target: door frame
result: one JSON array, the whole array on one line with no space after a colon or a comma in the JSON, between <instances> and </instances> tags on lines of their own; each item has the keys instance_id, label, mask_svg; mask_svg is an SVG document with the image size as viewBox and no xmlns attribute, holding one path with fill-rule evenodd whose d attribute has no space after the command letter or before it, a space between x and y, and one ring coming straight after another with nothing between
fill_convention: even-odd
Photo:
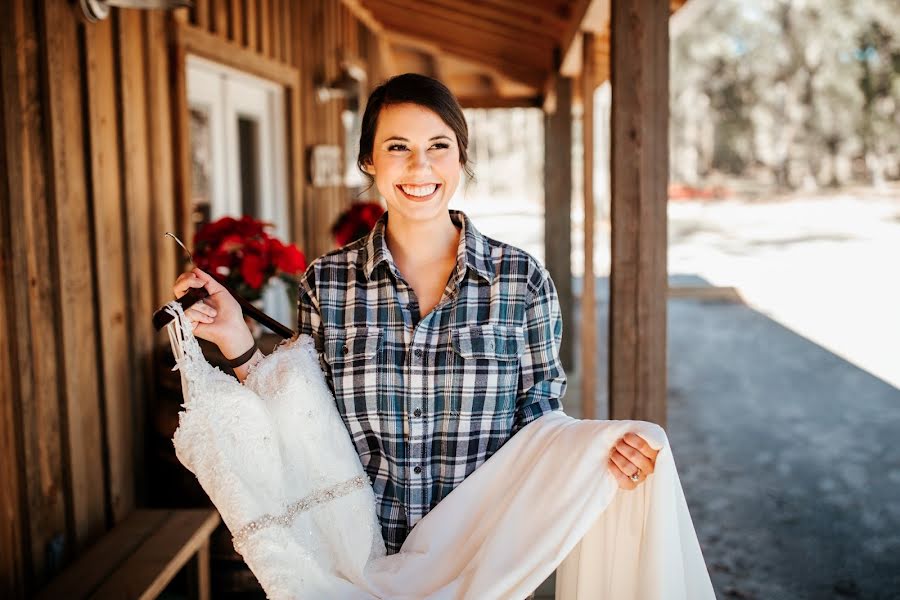
<instances>
[{"instance_id":1,"label":"door frame","mask_svg":"<svg viewBox=\"0 0 900 600\"><path fill-rule=\"evenodd\" d=\"M287 222L285 240L296 244L302 249L306 249L303 196L305 176L301 119L301 72L293 66L254 52L183 22L171 20L174 83L173 94L176 167L176 201L178 230L183 240L191 240L191 176L190 120L187 90L187 63L189 54L241 72L274 82L284 88L285 116L285 129L286 191Z\"/></svg>"}]
</instances>

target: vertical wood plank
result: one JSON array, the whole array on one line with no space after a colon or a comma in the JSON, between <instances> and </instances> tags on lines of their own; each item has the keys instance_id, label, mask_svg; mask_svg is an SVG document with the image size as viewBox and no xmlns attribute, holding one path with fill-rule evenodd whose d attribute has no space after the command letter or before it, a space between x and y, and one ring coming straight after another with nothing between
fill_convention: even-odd
<instances>
[{"instance_id":1,"label":"vertical wood plank","mask_svg":"<svg viewBox=\"0 0 900 600\"><path fill-rule=\"evenodd\" d=\"M172 82L170 104L173 108L174 160L175 164L173 168L175 195L175 224L178 236L185 241L193 239L193 224L191 220L192 201L191 186L191 159L189 113L187 94L186 53L183 46L176 45L173 53ZM172 22L169 27L175 27Z\"/></svg>"},{"instance_id":2,"label":"vertical wood plank","mask_svg":"<svg viewBox=\"0 0 900 600\"><path fill-rule=\"evenodd\" d=\"M282 14L279 22L282 32L282 49L280 58L281 62L290 63L292 55L292 34L291 30L292 16L292 11L296 8L294 3L288 0L285 0L282 5Z\"/></svg>"},{"instance_id":3,"label":"vertical wood plank","mask_svg":"<svg viewBox=\"0 0 900 600\"><path fill-rule=\"evenodd\" d=\"M62 397L67 415L65 433L70 486L70 500L74 517L75 549L83 548L106 529L104 465L103 454L104 442L101 430L101 395L96 314L95 271L86 167L84 158L85 136L83 121L81 52L78 39L79 22L71 5L50 0L42 2L44 24L46 89L50 147L51 195L54 215L56 260L58 268L55 279L59 302L54 313L60 321L64 389Z\"/></svg>"},{"instance_id":4,"label":"vertical wood plank","mask_svg":"<svg viewBox=\"0 0 900 600\"><path fill-rule=\"evenodd\" d=\"M118 151L119 131L115 89L115 73L112 22L106 19L84 29L85 44L91 183L94 210L95 250L98 262L95 268L98 288L104 292L97 297L105 406L109 478L108 501L114 522L119 522L134 508L133 417L130 405L131 393L128 375L129 335L126 316L127 311L125 249L121 226L123 222L119 155Z\"/></svg>"},{"instance_id":5,"label":"vertical wood plank","mask_svg":"<svg viewBox=\"0 0 900 600\"><path fill-rule=\"evenodd\" d=\"M20 178L7 177L0 187L0 353L0 382L6 382L0 388L0 478L4 483L0 488L0 596L7 598L25 598L27 553L25 539L28 516L24 497L24 451L21 431L22 380L29 372L19 372L19 359L16 337L26 320L17 308L27 304L28 272L22 245L16 244L23 230L22 210L13 206L28 200L20 195L17 203L10 202L26 174L19 169L27 150L21 137L22 117L18 63L25 55L22 7L21 3L12 3L6 18L0 21L0 112L0 168L8 173L20 173Z\"/></svg>"},{"instance_id":6,"label":"vertical wood plank","mask_svg":"<svg viewBox=\"0 0 900 600\"><path fill-rule=\"evenodd\" d=\"M613 2L611 9L612 156L611 183L612 242L609 373L610 419L646 419L666 426L666 363L667 219L666 215L668 166L668 4L649 0L631 2Z\"/></svg>"},{"instance_id":7,"label":"vertical wood plank","mask_svg":"<svg viewBox=\"0 0 900 600\"><path fill-rule=\"evenodd\" d=\"M272 4L268 26L272 45L270 56L280 60L284 60L283 32L280 21L282 17L285 0L271 0Z\"/></svg>"},{"instance_id":8,"label":"vertical wood plank","mask_svg":"<svg viewBox=\"0 0 900 600\"><path fill-rule=\"evenodd\" d=\"M47 164L43 99L41 95L40 60L41 46L34 4L27 0L15 0L1 26L11 34L0 37L2 62L4 141L9 151L6 155L7 172L17 176L4 179L11 197L19 200L8 204L10 247L15 249L10 267L18 285L11 288L10 309L14 317L9 323L11 358L15 357L16 393L20 408L21 436L23 462L19 463L24 474L24 495L26 519L19 533L25 538L24 554L19 561L12 553L8 560L22 565L24 572L12 573L11 585L24 576L26 592L42 584L48 577L47 552L55 540L67 541L72 535L66 512L66 488L61 428L59 341L58 321L46 316L55 314L58 291L54 277L55 268L50 235L52 221L48 201ZM10 527L10 544L15 544L15 529Z\"/></svg>"},{"instance_id":9,"label":"vertical wood plank","mask_svg":"<svg viewBox=\"0 0 900 600\"><path fill-rule=\"evenodd\" d=\"M258 6L259 10L258 22L259 36L259 48L261 53L267 56L272 55L272 38L270 26L271 22L271 10L272 0L258 0L259 4Z\"/></svg>"},{"instance_id":10,"label":"vertical wood plank","mask_svg":"<svg viewBox=\"0 0 900 600\"><path fill-rule=\"evenodd\" d=\"M305 211L306 201L304 195L306 172L303 153L304 143L304 123L302 119L302 108L304 89L302 44L296 43L292 45L291 65L298 67L299 75L294 87L288 90L286 98L289 124L287 146L289 150L288 163L290 167L288 188L292 238L297 245L306 252L307 245ZM300 5L294 7L291 13L290 30L293 37L298 40L302 38L302 10Z\"/></svg>"},{"instance_id":11,"label":"vertical wood plank","mask_svg":"<svg viewBox=\"0 0 900 600\"><path fill-rule=\"evenodd\" d=\"M155 258L156 293L154 297L154 306L161 306L172 299L171 286L183 266L181 262L182 252L172 240L164 236L165 231L175 231L176 222L173 198L175 190L173 172L175 167L172 159L173 133L168 47L166 39L166 27L164 15L158 12L148 12L146 17L147 95L147 106L149 141L149 161L150 175L153 218L152 254Z\"/></svg>"},{"instance_id":12,"label":"vertical wood plank","mask_svg":"<svg viewBox=\"0 0 900 600\"><path fill-rule=\"evenodd\" d=\"M156 333L147 317L156 308L155 299L160 297L154 241L150 238L163 233L152 230L155 222L153 205L166 201L164 197L155 201L151 200L150 137L148 130L147 95L156 91L147 89L147 61L145 55L145 20L148 14L142 11L121 10L116 25L118 60L117 80L119 92L121 123L120 159L122 168L122 186L124 218L121 225L127 240L127 267L128 324L131 335L131 351L129 356L132 391L130 398L134 419L135 442L134 453L136 462L142 455L142 425L146 418L145 411L154 384L151 373L152 353Z\"/></svg>"},{"instance_id":13,"label":"vertical wood plank","mask_svg":"<svg viewBox=\"0 0 900 600\"><path fill-rule=\"evenodd\" d=\"M593 33L583 32L582 56L581 91L583 110L582 128L583 148L583 231L584 270L581 301L581 381L582 419L596 419L596 391L597 387L596 364L597 326L596 311L596 278L594 272L594 236L595 218L593 184L594 154L594 119L593 98L596 85L595 81L594 48L595 39Z\"/></svg>"},{"instance_id":14,"label":"vertical wood plank","mask_svg":"<svg viewBox=\"0 0 900 600\"><path fill-rule=\"evenodd\" d=\"M193 10L195 17L193 21L199 28L205 31L210 31L210 0L194 0L194 6Z\"/></svg>"},{"instance_id":15,"label":"vertical wood plank","mask_svg":"<svg viewBox=\"0 0 900 600\"><path fill-rule=\"evenodd\" d=\"M246 43L244 12L244 0L230 0L230 6L229 17L230 21L229 30L229 36L231 40L242 46Z\"/></svg>"},{"instance_id":16,"label":"vertical wood plank","mask_svg":"<svg viewBox=\"0 0 900 600\"><path fill-rule=\"evenodd\" d=\"M572 78L557 76L555 84L556 107L554 113L544 115L544 206L545 263L556 285L563 321L567 324L574 324L571 253L572 163ZM566 371L574 371L573 354L575 327L569 327L563 337L560 350L560 358Z\"/></svg>"},{"instance_id":17,"label":"vertical wood plank","mask_svg":"<svg viewBox=\"0 0 900 600\"><path fill-rule=\"evenodd\" d=\"M259 0L246 0L245 12L246 30L246 46L251 50L259 52L259 33L258 16Z\"/></svg>"},{"instance_id":18,"label":"vertical wood plank","mask_svg":"<svg viewBox=\"0 0 900 600\"><path fill-rule=\"evenodd\" d=\"M210 0L212 11L211 15L212 23L212 32L223 38L228 38L229 34L229 23L228 6L226 3L230 0Z\"/></svg>"}]
</instances>

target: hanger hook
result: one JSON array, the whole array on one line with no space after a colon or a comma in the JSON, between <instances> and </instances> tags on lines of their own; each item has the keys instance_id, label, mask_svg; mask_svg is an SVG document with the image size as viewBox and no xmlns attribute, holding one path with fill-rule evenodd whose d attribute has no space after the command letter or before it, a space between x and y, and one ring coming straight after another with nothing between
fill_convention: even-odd
<instances>
[{"instance_id":1,"label":"hanger hook","mask_svg":"<svg viewBox=\"0 0 900 600\"><path fill-rule=\"evenodd\" d=\"M184 250L187 254L190 261L192 265L196 266L193 260L191 252L189 251L177 236L170 232L165 232L164 236L168 236L174 239Z\"/></svg>"}]
</instances>

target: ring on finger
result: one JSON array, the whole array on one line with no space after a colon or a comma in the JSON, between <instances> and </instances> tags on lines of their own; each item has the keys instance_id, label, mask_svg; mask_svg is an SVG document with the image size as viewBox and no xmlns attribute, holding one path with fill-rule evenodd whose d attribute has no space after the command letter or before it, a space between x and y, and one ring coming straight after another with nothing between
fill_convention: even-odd
<instances>
[{"instance_id":1,"label":"ring on finger","mask_svg":"<svg viewBox=\"0 0 900 600\"><path fill-rule=\"evenodd\" d=\"M640 468L637 468L637 470L629 476L632 482L638 482L642 473Z\"/></svg>"}]
</instances>

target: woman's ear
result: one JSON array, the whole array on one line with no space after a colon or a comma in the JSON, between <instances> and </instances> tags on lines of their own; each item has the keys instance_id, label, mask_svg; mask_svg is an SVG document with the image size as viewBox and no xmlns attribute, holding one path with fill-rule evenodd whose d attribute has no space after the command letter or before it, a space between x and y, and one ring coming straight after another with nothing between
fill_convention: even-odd
<instances>
[{"instance_id":1,"label":"woman's ear","mask_svg":"<svg viewBox=\"0 0 900 600\"><path fill-rule=\"evenodd\" d=\"M375 170L374 165L370 162L364 162L363 167L364 171L370 175L374 176L375 174Z\"/></svg>"}]
</instances>

